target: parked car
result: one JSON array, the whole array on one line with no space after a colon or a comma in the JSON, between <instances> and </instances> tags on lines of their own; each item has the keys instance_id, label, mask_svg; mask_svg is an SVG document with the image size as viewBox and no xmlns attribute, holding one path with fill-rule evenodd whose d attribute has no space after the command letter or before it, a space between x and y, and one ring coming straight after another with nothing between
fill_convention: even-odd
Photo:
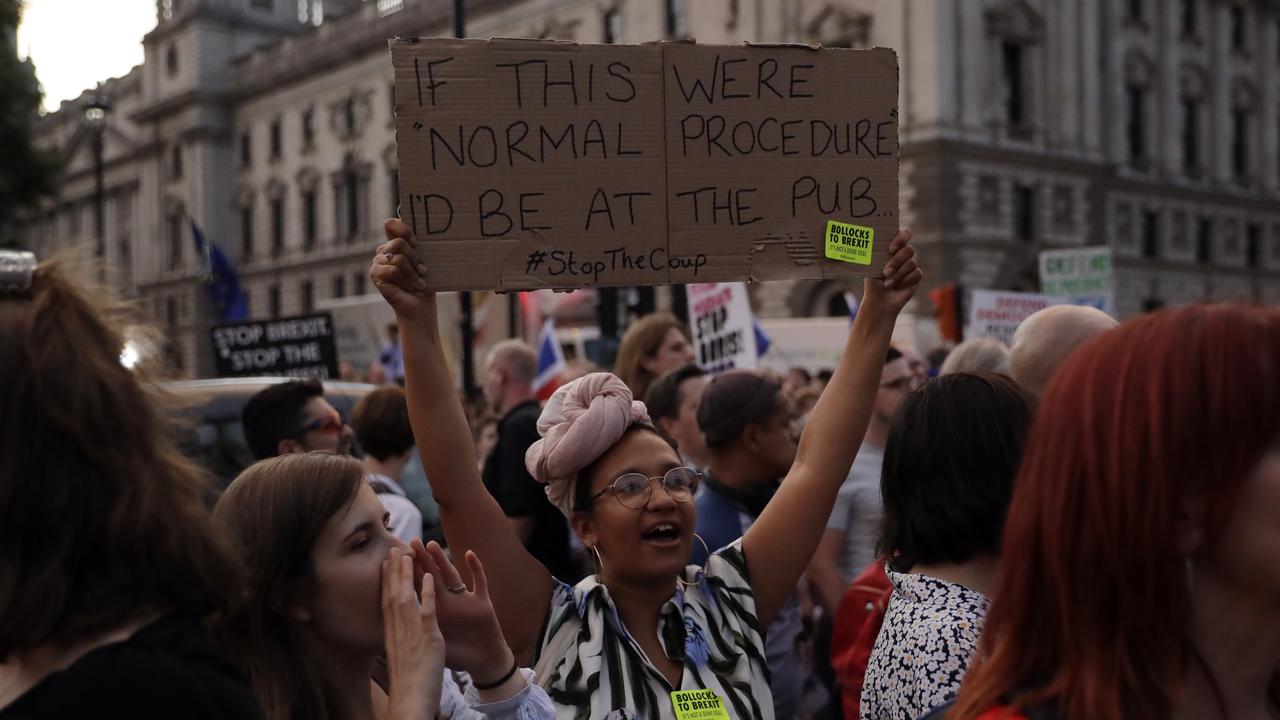
<instances>
[{"instance_id":1,"label":"parked car","mask_svg":"<svg viewBox=\"0 0 1280 720\"><path fill-rule=\"evenodd\" d=\"M183 450L216 476L224 487L255 459L247 444L241 419L242 409L251 397L268 386L292 379L285 377L248 377L189 380L165 383L164 388L182 399L182 414L189 422L189 433L182 443ZM426 525L438 524L438 509L433 499L420 461L416 457L406 467L401 477L401 483L409 497L422 509ZM349 422L353 410L359 399L378 386L364 383L324 381L325 399ZM363 453L353 440L353 454L359 457Z\"/></svg>"}]
</instances>

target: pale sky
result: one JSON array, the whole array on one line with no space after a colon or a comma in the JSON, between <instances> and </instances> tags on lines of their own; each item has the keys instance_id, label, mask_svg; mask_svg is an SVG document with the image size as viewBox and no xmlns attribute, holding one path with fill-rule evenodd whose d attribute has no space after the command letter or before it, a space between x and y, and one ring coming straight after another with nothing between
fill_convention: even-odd
<instances>
[{"instance_id":1,"label":"pale sky","mask_svg":"<svg viewBox=\"0 0 1280 720\"><path fill-rule=\"evenodd\" d=\"M142 37L156 25L156 0L25 0L25 7L17 38L19 55L32 59L45 94L44 108L56 111L61 100L76 98L85 90L108 78L121 76L143 61Z\"/></svg>"}]
</instances>

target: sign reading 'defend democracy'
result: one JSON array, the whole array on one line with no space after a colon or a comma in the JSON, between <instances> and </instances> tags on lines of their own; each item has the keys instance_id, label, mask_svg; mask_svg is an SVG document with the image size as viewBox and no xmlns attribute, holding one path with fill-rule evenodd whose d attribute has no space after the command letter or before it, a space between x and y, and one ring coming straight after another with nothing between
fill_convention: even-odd
<instances>
[{"instance_id":1,"label":"sign reading 'defend democracy'","mask_svg":"<svg viewBox=\"0 0 1280 720\"><path fill-rule=\"evenodd\" d=\"M973 290L969 305L969 320L964 333L965 338L989 336L996 338L1011 346L1013 334L1022 321L1035 312L1046 307L1069 303L1067 298L1030 293L984 290Z\"/></svg>"},{"instance_id":2,"label":"sign reading 'defend democracy'","mask_svg":"<svg viewBox=\"0 0 1280 720\"><path fill-rule=\"evenodd\" d=\"M686 43L621 46L526 40L395 39L389 44L394 67L400 184L399 214L417 236L433 290L524 289L864 276L878 272L898 224L897 58L892 50L823 49L805 46L708 46Z\"/></svg>"},{"instance_id":3,"label":"sign reading 'defend democracy'","mask_svg":"<svg viewBox=\"0 0 1280 720\"><path fill-rule=\"evenodd\" d=\"M755 369L758 364L758 352L752 313L745 283L696 283L686 285L693 347L698 365L708 372L717 373L733 369Z\"/></svg>"},{"instance_id":4,"label":"sign reading 'defend democracy'","mask_svg":"<svg viewBox=\"0 0 1280 720\"><path fill-rule=\"evenodd\" d=\"M211 329L217 373L220 377L269 375L274 376L313 377L324 379L337 378L337 360L331 315L325 313L267 321L254 321L216 327Z\"/></svg>"}]
</instances>

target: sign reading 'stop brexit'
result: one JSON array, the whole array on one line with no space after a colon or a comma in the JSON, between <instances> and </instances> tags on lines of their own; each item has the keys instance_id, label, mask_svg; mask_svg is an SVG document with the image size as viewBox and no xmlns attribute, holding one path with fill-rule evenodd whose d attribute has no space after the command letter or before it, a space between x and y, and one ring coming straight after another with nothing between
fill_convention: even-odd
<instances>
[{"instance_id":1,"label":"sign reading 'stop brexit'","mask_svg":"<svg viewBox=\"0 0 1280 720\"><path fill-rule=\"evenodd\" d=\"M252 376L284 376L326 379L336 378L338 374L332 319L328 313L266 321L255 321L215 327L211 330L217 373L221 377Z\"/></svg>"},{"instance_id":2,"label":"sign reading 'stop brexit'","mask_svg":"<svg viewBox=\"0 0 1280 720\"><path fill-rule=\"evenodd\" d=\"M718 46L681 42L638 46L592 45L553 41L396 38L390 44L395 82L400 217L413 228L435 290L518 290L867 276L881 267L898 226L898 70L895 52L884 48L858 50L797 46Z\"/></svg>"}]
</instances>

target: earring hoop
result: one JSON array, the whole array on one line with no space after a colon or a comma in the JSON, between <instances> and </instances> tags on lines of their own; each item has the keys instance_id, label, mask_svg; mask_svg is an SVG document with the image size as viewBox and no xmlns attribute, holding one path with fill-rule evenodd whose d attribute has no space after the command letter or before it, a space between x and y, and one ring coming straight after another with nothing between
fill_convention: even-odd
<instances>
[{"instance_id":1,"label":"earring hoop","mask_svg":"<svg viewBox=\"0 0 1280 720\"><path fill-rule=\"evenodd\" d=\"M594 554L598 567L597 575L601 577L603 576L605 567L603 559L597 545L594 545L590 548Z\"/></svg>"},{"instance_id":2,"label":"earring hoop","mask_svg":"<svg viewBox=\"0 0 1280 720\"><path fill-rule=\"evenodd\" d=\"M692 536L703 546L708 562L711 556L711 552L705 540L700 535L695 532ZM698 569L695 575L695 582L700 584L705 574L705 569L706 561ZM686 582L682 575L677 575L677 583L686 590L690 587L690 583Z\"/></svg>"}]
</instances>

